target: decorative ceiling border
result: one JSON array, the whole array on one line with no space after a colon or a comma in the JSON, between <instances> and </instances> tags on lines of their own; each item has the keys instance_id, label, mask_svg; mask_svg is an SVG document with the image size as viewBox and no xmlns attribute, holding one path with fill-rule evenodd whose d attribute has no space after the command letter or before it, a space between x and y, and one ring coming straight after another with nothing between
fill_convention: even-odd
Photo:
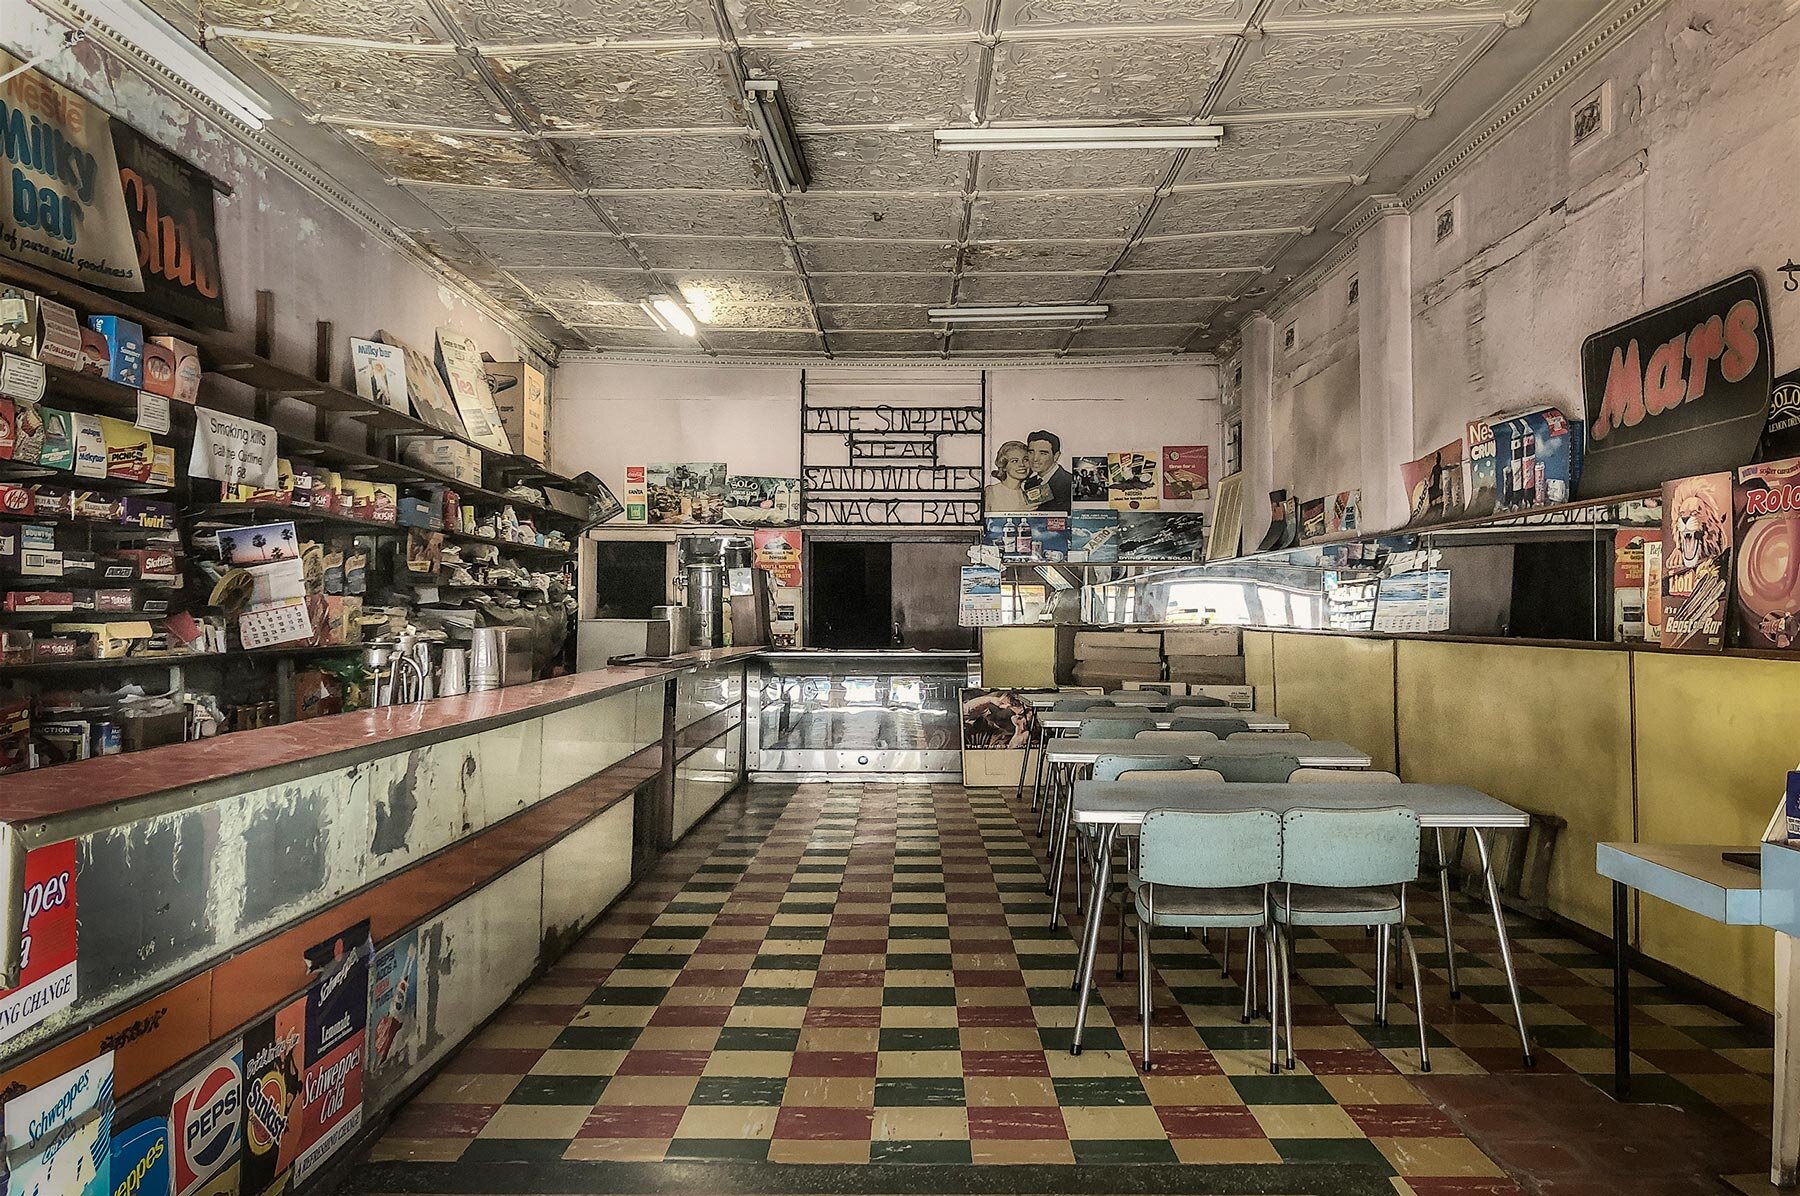
<instances>
[{"instance_id":1,"label":"decorative ceiling border","mask_svg":"<svg viewBox=\"0 0 1800 1196\"><path fill-rule=\"evenodd\" d=\"M1107 354L1090 357L1010 357L1002 355L945 358L935 351L912 356L852 357L797 354L787 358L722 354L579 350L564 350L557 365L618 364L689 367L706 366L767 369L894 370L1047 369L1073 365L1090 368L1199 366L1218 365L1218 358L1211 353L1197 352L1150 354L1129 353Z\"/></svg>"}]
</instances>

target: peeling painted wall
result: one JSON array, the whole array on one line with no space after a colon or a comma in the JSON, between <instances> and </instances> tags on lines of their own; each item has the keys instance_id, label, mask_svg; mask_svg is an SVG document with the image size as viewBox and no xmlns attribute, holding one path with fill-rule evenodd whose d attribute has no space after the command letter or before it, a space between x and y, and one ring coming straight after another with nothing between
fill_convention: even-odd
<instances>
[{"instance_id":1,"label":"peeling painted wall","mask_svg":"<svg viewBox=\"0 0 1800 1196\"><path fill-rule=\"evenodd\" d=\"M1580 412L1579 346L1591 332L1749 267L1761 272L1768 290L1777 374L1800 368L1800 291L1785 291L1779 265L1800 258L1800 205L1794 202L1795 154L1800 145L1800 6L1775 0L1674 0L1604 55L1571 74L1560 89L1412 206L1414 457L1462 434L1469 419L1538 401ZM1339 489L1363 473L1355 427L1306 443L1317 418L1356 407L1357 377L1351 370L1323 412L1296 399L1275 479L1307 496ZM1329 367L1341 332L1321 309L1341 299L1345 267L1275 311L1278 374L1318 376ZM1570 109L1597 88L1606 88L1612 130L1570 152ZM1302 334L1300 352L1282 357L1280 331L1298 315ZM1436 215L1447 204L1456 207L1456 233L1439 243Z\"/></svg>"}]
</instances>

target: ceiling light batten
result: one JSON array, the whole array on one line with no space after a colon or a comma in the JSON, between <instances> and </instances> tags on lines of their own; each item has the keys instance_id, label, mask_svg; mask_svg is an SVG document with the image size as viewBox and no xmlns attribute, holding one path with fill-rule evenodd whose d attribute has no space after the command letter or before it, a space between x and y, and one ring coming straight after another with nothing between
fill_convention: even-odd
<instances>
[{"instance_id":1,"label":"ceiling light batten","mask_svg":"<svg viewBox=\"0 0 1800 1196\"><path fill-rule=\"evenodd\" d=\"M1044 126L958 127L934 129L933 137L938 152L979 152L1011 150L1176 149L1217 148L1226 130L1218 125L1111 126L1048 125Z\"/></svg>"},{"instance_id":2,"label":"ceiling light batten","mask_svg":"<svg viewBox=\"0 0 1800 1196\"><path fill-rule=\"evenodd\" d=\"M747 115L767 153L778 191L783 195L793 192L805 192L810 184L810 174L799 139L777 81L770 79L750 79L745 82L743 96Z\"/></svg>"},{"instance_id":3,"label":"ceiling light batten","mask_svg":"<svg viewBox=\"0 0 1800 1196\"><path fill-rule=\"evenodd\" d=\"M1111 310L1108 304L1045 304L1041 305L959 305L928 308L927 316L931 322L945 324L1010 323L1042 323L1063 326L1107 318Z\"/></svg>"},{"instance_id":4,"label":"ceiling light batten","mask_svg":"<svg viewBox=\"0 0 1800 1196\"><path fill-rule=\"evenodd\" d=\"M698 324L679 300L667 295L657 295L639 302L640 309L665 333L690 338L698 338Z\"/></svg>"}]
</instances>

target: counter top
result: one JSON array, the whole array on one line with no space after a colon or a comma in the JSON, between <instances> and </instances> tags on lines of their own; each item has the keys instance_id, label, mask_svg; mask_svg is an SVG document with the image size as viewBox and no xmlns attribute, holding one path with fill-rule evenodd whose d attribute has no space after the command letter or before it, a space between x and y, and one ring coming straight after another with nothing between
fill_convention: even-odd
<instances>
[{"instance_id":1,"label":"counter top","mask_svg":"<svg viewBox=\"0 0 1800 1196\"><path fill-rule=\"evenodd\" d=\"M647 684L690 669L747 659L761 648L705 650L653 664L608 667L490 691L324 717L9 775L0 780L0 820L16 824L110 810L119 804L169 793L192 805L197 790L228 786L242 792L247 774L274 774L255 778L255 785L279 783L288 776L311 772L318 759L361 752L372 758L544 714Z\"/></svg>"}]
</instances>

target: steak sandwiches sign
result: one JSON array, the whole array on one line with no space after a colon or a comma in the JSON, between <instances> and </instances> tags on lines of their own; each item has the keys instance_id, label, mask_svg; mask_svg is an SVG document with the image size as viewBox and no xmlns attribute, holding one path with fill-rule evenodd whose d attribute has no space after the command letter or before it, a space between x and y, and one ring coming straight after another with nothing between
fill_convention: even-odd
<instances>
[{"instance_id":1,"label":"steak sandwiches sign","mask_svg":"<svg viewBox=\"0 0 1800 1196\"><path fill-rule=\"evenodd\" d=\"M1771 387L1772 354L1762 281L1754 272L1745 272L1588 337L1582 348L1583 389L1588 420L1586 456L1581 484L1582 497L1600 497L1654 488L1665 480L1735 468L1752 460L1764 427Z\"/></svg>"}]
</instances>

